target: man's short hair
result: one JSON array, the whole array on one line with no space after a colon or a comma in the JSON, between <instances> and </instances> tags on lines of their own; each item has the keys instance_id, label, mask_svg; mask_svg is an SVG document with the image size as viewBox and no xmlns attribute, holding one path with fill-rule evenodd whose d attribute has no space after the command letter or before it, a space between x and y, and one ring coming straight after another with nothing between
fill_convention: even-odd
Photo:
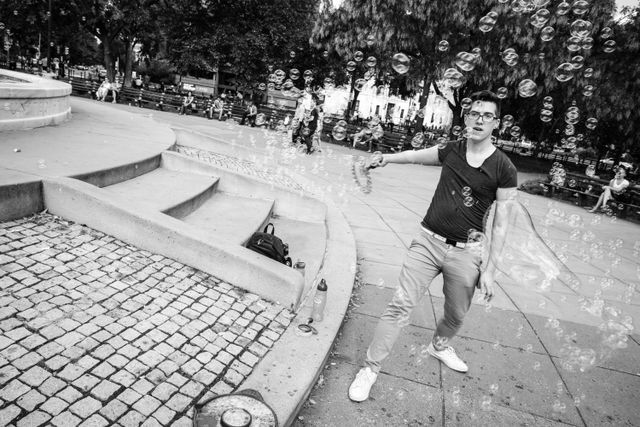
<instances>
[{"instance_id":1,"label":"man's short hair","mask_svg":"<svg viewBox=\"0 0 640 427\"><path fill-rule=\"evenodd\" d=\"M494 92L487 90L483 90L474 93L470 95L470 100L471 98L472 103L477 101L490 102L495 104L496 108L496 115L499 119L500 115L500 108L501 100Z\"/></svg>"}]
</instances>

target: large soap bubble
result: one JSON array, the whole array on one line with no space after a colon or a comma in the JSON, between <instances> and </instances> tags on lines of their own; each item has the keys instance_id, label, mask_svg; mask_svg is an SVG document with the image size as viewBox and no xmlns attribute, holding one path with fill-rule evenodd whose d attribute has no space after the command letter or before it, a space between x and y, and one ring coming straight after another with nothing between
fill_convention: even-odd
<instances>
[{"instance_id":1,"label":"large soap bubble","mask_svg":"<svg viewBox=\"0 0 640 427\"><path fill-rule=\"evenodd\" d=\"M332 134L332 135L335 140L340 141L344 140L346 136L347 132L345 127L337 125L333 127Z\"/></svg>"},{"instance_id":2,"label":"large soap bubble","mask_svg":"<svg viewBox=\"0 0 640 427\"><path fill-rule=\"evenodd\" d=\"M558 66L555 71L554 75L557 81L564 82L571 80L574 76L574 71L572 63L563 63Z\"/></svg>"},{"instance_id":3,"label":"large soap bubble","mask_svg":"<svg viewBox=\"0 0 640 427\"><path fill-rule=\"evenodd\" d=\"M549 21L550 13L547 9L541 9L531 16L530 21L531 25L537 28L541 28L546 25L547 22Z\"/></svg>"},{"instance_id":4,"label":"large soap bubble","mask_svg":"<svg viewBox=\"0 0 640 427\"><path fill-rule=\"evenodd\" d=\"M456 56L455 63L461 70L466 71L471 71L475 68L476 62L476 57L473 53L465 52L459 52Z\"/></svg>"},{"instance_id":5,"label":"large soap bubble","mask_svg":"<svg viewBox=\"0 0 640 427\"><path fill-rule=\"evenodd\" d=\"M578 19L571 23L570 30L571 35L578 37L582 39L590 35L592 31L593 27L592 23L588 21L582 19Z\"/></svg>"},{"instance_id":6,"label":"large soap bubble","mask_svg":"<svg viewBox=\"0 0 640 427\"><path fill-rule=\"evenodd\" d=\"M550 41L554 38L555 34L555 30L552 26L547 26L542 29L540 34L541 40L546 42Z\"/></svg>"},{"instance_id":7,"label":"large soap bubble","mask_svg":"<svg viewBox=\"0 0 640 427\"><path fill-rule=\"evenodd\" d=\"M556 14L562 16L562 15L566 15L569 11L571 7L569 3L565 1L562 1L556 8Z\"/></svg>"},{"instance_id":8,"label":"large soap bubble","mask_svg":"<svg viewBox=\"0 0 640 427\"><path fill-rule=\"evenodd\" d=\"M537 92L537 84L533 80L529 79L524 79L519 83L518 88L518 92L521 97L526 98L534 96Z\"/></svg>"},{"instance_id":9,"label":"large soap bubble","mask_svg":"<svg viewBox=\"0 0 640 427\"><path fill-rule=\"evenodd\" d=\"M571 64L574 70L578 70L582 68L584 64L584 57L580 55L575 55L577 56L573 56L571 60Z\"/></svg>"},{"instance_id":10,"label":"large soap bubble","mask_svg":"<svg viewBox=\"0 0 640 427\"><path fill-rule=\"evenodd\" d=\"M503 61L508 65L513 67L514 66L518 63L519 56L513 48L508 48L503 51L502 56Z\"/></svg>"},{"instance_id":11,"label":"large soap bubble","mask_svg":"<svg viewBox=\"0 0 640 427\"><path fill-rule=\"evenodd\" d=\"M458 88L463 85L464 81L464 76L459 71L454 68L450 68L445 70L444 77L446 84L453 88Z\"/></svg>"},{"instance_id":12,"label":"large soap bubble","mask_svg":"<svg viewBox=\"0 0 640 427\"><path fill-rule=\"evenodd\" d=\"M479 30L485 33L492 31L496 23L496 20L494 16L490 15L487 15L480 18L479 23Z\"/></svg>"},{"instance_id":13,"label":"large soap bubble","mask_svg":"<svg viewBox=\"0 0 640 427\"><path fill-rule=\"evenodd\" d=\"M567 41L567 49L572 52L575 52L581 49L582 40L578 37L574 36L571 36Z\"/></svg>"},{"instance_id":14,"label":"large soap bubble","mask_svg":"<svg viewBox=\"0 0 640 427\"><path fill-rule=\"evenodd\" d=\"M369 56L366 61L366 65L371 68L375 67L377 63L377 59L373 56Z\"/></svg>"},{"instance_id":15,"label":"large soap bubble","mask_svg":"<svg viewBox=\"0 0 640 427\"><path fill-rule=\"evenodd\" d=\"M585 14L588 10L589 6L588 2L584 0L577 0L573 2L572 6L572 10L575 15L581 15Z\"/></svg>"},{"instance_id":16,"label":"large soap bubble","mask_svg":"<svg viewBox=\"0 0 640 427\"><path fill-rule=\"evenodd\" d=\"M505 115L502 120L502 123L505 128L509 128L509 127L513 126L514 122L514 117L511 115Z\"/></svg>"},{"instance_id":17,"label":"large soap bubble","mask_svg":"<svg viewBox=\"0 0 640 427\"><path fill-rule=\"evenodd\" d=\"M553 112L550 110L546 109L542 109L540 113L540 119L541 121L546 123L550 122L553 118Z\"/></svg>"},{"instance_id":18,"label":"large soap bubble","mask_svg":"<svg viewBox=\"0 0 640 427\"><path fill-rule=\"evenodd\" d=\"M603 27L600 32L600 37L605 40L611 38L613 35L613 30L609 27Z\"/></svg>"},{"instance_id":19,"label":"large soap bubble","mask_svg":"<svg viewBox=\"0 0 640 427\"><path fill-rule=\"evenodd\" d=\"M594 41L592 37L586 37L581 41L580 45L581 49L585 50L585 51L589 50L593 47L593 43Z\"/></svg>"},{"instance_id":20,"label":"large soap bubble","mask_svg":"<svg viewBox=\"0 0 640 427\"><path fill-rule=\"evenodd\" d=\"M404 74L408 72L409 68L410 61L408 57L403 53L396 53L392 59L392 68L400 74Z\"/></svg>"},{"instance_id":21,"label":"large soap bubble","mask_svg":"<svg viewBox=\"0 0 640 427\"><path fill-rule=\"evenodd\" d=\"M615 51L616 49L616 42L613 40L606 40L603 44L603 51L606 53L611 53Z\"/></svg>"}]
</instances>

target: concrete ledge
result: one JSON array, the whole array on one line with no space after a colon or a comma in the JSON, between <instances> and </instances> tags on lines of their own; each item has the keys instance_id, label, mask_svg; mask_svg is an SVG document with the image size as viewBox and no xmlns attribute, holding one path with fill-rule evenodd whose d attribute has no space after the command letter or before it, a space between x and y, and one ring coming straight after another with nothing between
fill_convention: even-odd
<instances>
[{"instance_id":1,"label":"concrete ledge","mask_svg":"<svg viewBox=\"0 0 640 427\"><path fill-rule=\"evenodd\" d=\"M302 337L296 334L297 325L306 322L312 309L312 291L290 325L275 345L259 363L247 379L242 383L241 388L250 388L258 390L277 415L280 425L287 426L292 425L298 412L310 393L326 363L346 313L354 285L357 260L355 238L344 216L332 201L327 201L327 217L326 221L328 232L327 248L324 261L318 276L325 278L328 285L327 301L323 321L314 325L319 334Z\"/></svg>"},{"instance_id":2,"label":"concrete ledge","mask_svg":"<svg viewBox=\"0 0 640 427\"><path fill-rule=\"evenodd\" d=\"M69 178L52 178L43 180L44 203L51 213L79 223L84 224L149 251L173 258L183 263L211 274L229 283L296 310L300 302L304 285L302 276L294 270L238 245L231 245L224 242L203 240L200 231L183 222L161 213L142 210L128 205L87 183Z\"/></svg>"},{"instance_id":3,"label":"concrete ledge","mask_svg":"<svg viewBox=\"0 0 640 427\"><path fill-rule=\"evenodd\" d=\"M152 171L160 167L161 159L160 153L143 160L114 167L71 176L71 177L88 183L100 188L126 181Z\"/></svg>"},{"instance_id":4,"label":"concrete ledge","mask_svg":"<svg viewBox=\"0 0 640 427\"><path fill-rule=\"evenodd\" d=\"M250 197L275 200L274 213L288 218L310 222L324 222L327 208L325 204L312 197L298 195L290 190L282 188L260 180L203 162L175 152L166 151L162 153L162 167L172 170L201 174L220 177L217 190L232 194L239 194L245 197Z\"/></svg>"},{"instance_id":5,"label":"concrete ledge","mask_svg":"<svg viewBox=\"0 0 640 427\"><path fill-rule=\"evenodd\" d=\"M23 182L0 186L0 221L6 221L15 219L41 212L44 208L42 189L42 183L39 179L33 181Z\"/></svg>"},{"instance_id":6,"label":"concrete ledge","mask_svg":"<svg viewBox=\"0 0 640 427\"><path fill-rule=\"evenodd\" d=\"M0 120L0 125L1 129L6 131L13 130L24 130L46 126L58 125L68 120L71 116L71 108L67 106L66 110L42 116ZM22 100L15 101L26 107L28 101Z\"/></svg>"}]
</instances>

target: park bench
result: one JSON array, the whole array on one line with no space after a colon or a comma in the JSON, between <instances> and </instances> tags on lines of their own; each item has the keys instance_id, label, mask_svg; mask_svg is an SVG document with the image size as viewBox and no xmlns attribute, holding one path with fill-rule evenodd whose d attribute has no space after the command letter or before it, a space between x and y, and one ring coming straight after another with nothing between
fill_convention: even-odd
<instances>
[{"instance_id":1,"label":"park bench","mask_svg":"<svg viewBox=\"0 0 640 427\"><path fill-rule=\"evenodd\" d=\"M81 78L75 78L71 77L68 82L72 87L72 93L79 96L87 96L92 99L96 99L96 92L99 88L100 84L94 81L89 80Z\"/></svg>"},{"instance_id":2,"label":"park bench","mask_svg":"<svg viewBox=\"0 0 640 427\"><path fill-rule=\"evenodd\" d=\"M550 182L541 183L542 188L548 190L542 193L549 197L568 202L583 207L590 207L595 205L602 191L602 186L608 184L610 180L598 178L567 172L564 182L562 184ZM624 192L608 202L612 214L620 218L640 220L640 186L631 184Z\"/></svg>"}]
</instances>

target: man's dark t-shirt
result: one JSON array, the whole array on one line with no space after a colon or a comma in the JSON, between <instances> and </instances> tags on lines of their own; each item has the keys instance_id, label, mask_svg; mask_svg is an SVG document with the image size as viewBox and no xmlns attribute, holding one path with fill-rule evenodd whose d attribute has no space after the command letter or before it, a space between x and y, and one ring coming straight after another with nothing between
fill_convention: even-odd
<instances>
[{"instance_id":1,"label":"man's dark t-shirt","mask_svg":"<svg viewBox=\"0 0 640 427\"><path fill-rule=\"evenodd\" d=\"M498 188L511 188L517 186L517 172L515 167L507 156L501 151L497 149L487 158L479 168L472 167L467 163L466 156L467 141L454 141L449 143L438 152L439 160L442 164L442 170L439 182L427 213L422 222L422 226L449 239L459 242L466 242L469 229L483 231L483 217L496 198L496 192Z\"/></svg>"}]
</instances>

